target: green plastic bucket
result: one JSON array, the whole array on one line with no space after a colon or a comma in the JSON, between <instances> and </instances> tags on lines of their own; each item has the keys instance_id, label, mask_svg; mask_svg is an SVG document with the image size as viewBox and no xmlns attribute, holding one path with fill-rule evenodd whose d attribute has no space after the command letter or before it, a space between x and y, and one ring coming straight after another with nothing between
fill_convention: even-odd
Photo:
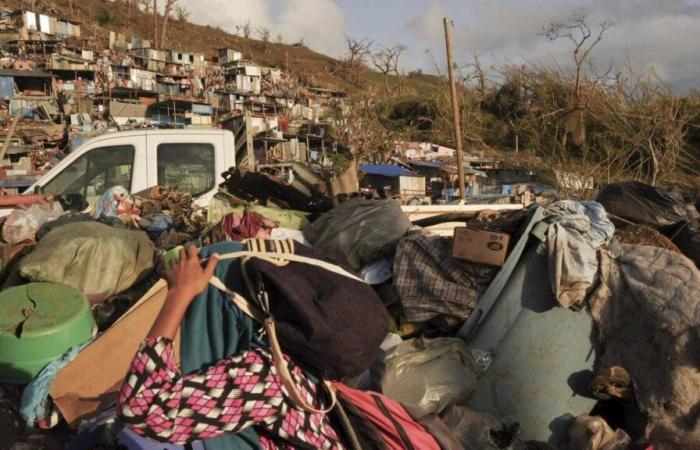
<instances>
[{"instance_id":1,"label":"green plastic bucket","mask_svg":"<svg viewBox=\"0 0 700 450\"><path fill-rule=\"evenodd\" d=\"M79 291L69 286L52 283L32 283L9 289L0 293L0 382L21 384L30 382L50 362L60 357L70 348L86 341L91 338L96 327L87 298Z\"/></svg>"}]
</instances>

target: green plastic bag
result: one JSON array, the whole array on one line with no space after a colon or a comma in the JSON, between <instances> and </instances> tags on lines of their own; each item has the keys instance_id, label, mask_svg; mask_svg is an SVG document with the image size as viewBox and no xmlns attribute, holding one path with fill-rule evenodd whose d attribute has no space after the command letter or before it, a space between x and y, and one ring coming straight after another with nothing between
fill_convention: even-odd
<instances>
[{"instance_id":1,"label":"green plastic bag","mask_svg":"<svg viewBox=\"0 0 700 450\"><path fill-rule=\"evenodd\" d=\"M145 232L113 228L98 222L81 222L64 225L49 232L39 243L31 254L24 258L20 265L20 274L33 281L52 282L69 285L83 292L92 303L99 303L127 290L153 270L154 266L154 246Z\"/></svg>"}]
</instances>

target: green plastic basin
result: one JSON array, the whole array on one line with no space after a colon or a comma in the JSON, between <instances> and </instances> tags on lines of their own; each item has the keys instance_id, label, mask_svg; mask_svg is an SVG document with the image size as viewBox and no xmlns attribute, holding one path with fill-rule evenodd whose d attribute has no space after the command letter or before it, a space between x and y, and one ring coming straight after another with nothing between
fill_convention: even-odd
<instances>
[{"instance_id":1,"label":"green plastic basin","mask_svg":"<svg viewBox=\"0 0 700 450\"><path fill-rule=\"evenodd\" d=\"M87 298L79 291L69 286L52 283L32 283L9 289L0 293L0 382L21 384L30 382L50 362L60 357L70 348L86 341L91 338L96 327Z\"/></svg>"}]
</instances>

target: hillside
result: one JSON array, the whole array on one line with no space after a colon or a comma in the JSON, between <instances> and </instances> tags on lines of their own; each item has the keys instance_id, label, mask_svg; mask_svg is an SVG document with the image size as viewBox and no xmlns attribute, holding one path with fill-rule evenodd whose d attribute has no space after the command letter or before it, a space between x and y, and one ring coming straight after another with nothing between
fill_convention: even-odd
<instances>
[{"instance_id":1,"label":"hillside","mask_svg":"<svg viewBox=\"0 0 700 450\"><path fill-rule=\"evenodd\" d=\"M535 168L578 174L599 184L620 180L635 179L653 184L674 182L697 186L700 170L700 96L696 91L681 98L650 78L627 70L614 83L599 83L592 68L583 71L579 90L571 71L534 65L498 67L499 79L490 79L476 69L463 69L460 76L471 81L459 87L463 146L468 153L493 153L507 162ZM391 92L387 92L383 75L364 66L350 71L344 62L313 51L302 43L265 42L228 33L219 28L189 22L182 16L170 22L168 37L161 47L203 53L211 56L217 48L228 47L241 51L247 58L259 64L285 69L307 86L342 90L351 95L345 130L339 130L338 137L354 150L358 159L384 163L394 157L397 141L424 141L455 148L451 103L445 80L437 76L418 74L390 78ZM126 0L37 0L33 1L8 0L0 2L3 7L19 8L33 2L37 10L81 21L83 35L94 40L96 50L107 47L110 31L148 39L153 39L153 15L128 7Z\"/></svg>"},{"instance_id":2,"label":"hillside","mask_svg":"<svg viewBox=\"0 0 700 450\"><path fill-rule=\"evenodd\" d=\"M275 43L274 30L269 42L234 35L219 28L194 23L173 17L169 23L166 43L160 47L214 55L217 48L228 47L241 51L246 58L262 65L287 69L305 83L311 86L344 90L351 94L374 86L383 87L383 76L364 67L360 75L348 76L341 61L313 51L302 43ZM108 46L110 31L149 39L153 38L153 15L142 12L133 5L130 9L125 0L82 0L78 1L62 0L37 0L36 10L50 12L58 16L64 16L81 22L84 36L94 38L98 48ZM427 89L433 89L441 84L440 78L430 75L417 74L405 78L403 83L407 92L423 92ZM20 0L0 1L5 8L16 8L27 7L27 3ZM159 16L158 21L161 27L163 17Z\"/></svg>"}]
</instances>

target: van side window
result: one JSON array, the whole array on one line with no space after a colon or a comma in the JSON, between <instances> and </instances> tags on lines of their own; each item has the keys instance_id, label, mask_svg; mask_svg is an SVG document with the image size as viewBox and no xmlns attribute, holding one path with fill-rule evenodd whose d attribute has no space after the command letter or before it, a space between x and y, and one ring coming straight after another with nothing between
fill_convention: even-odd
<instances>
[{"instance_id":1,"label":"van side window","mask_svg":"<svg viewBox=\"0 0 700 450\"><path fill-rule=\"evenodd\" d=\"M52 179L44 186L42 192L46 195L82 194L91 205L96 199L109 188L120 185L131 191L135 148L130 145L94 148L81 156Z\"/></svg>"},{"instance_id":2,"label":"van side window","mask_svg":"<svg viewBox=\"0 0 700 450\"><path fill-rule=\"evenodd\" d=\"M215 150L213 145L204 143L186 143L184 144L162 144L157 147L157 163L158 185L184 189L196 196L215 188Z\"/></svg>"}]
</instances>

